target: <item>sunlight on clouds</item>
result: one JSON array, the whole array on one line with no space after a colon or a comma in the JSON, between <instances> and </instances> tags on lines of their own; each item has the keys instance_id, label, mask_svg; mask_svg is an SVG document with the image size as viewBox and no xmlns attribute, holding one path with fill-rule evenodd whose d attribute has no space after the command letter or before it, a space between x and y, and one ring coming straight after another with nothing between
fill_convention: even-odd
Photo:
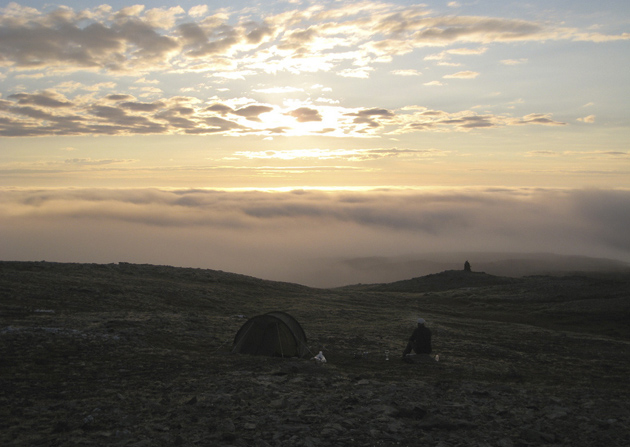
<instances>
[{"instance_id":1,"label":"sunlight on clouds","mask_svg":"<svg viewBox=\"0 0 630 447\"><path fill-rule=\"evenodd\" d=\"M425 56L423 60L430 61L440 61L444 65L452 65L444 61L450 60L452 55L460 56L475 55L479 55L483 54L487 51L487 47L480 47L478 48L456 48L445 50L439 53L434 54ZM454 65L461 65L459 64L451 64Z\"/></svg>"},{"instance_id":2,"label":"sunlight on clouds","mask_svg":"<svg viewBox=\"0 0 630 447\"><path fill-rule=\"evenodd\" d=\"M463 71L448 75L444 75L443 78L448 79L472 79L476 78L479 74L478 72L470 71Z\"/></svg>"},{"instance_id":3,"label":"sunlight on clouds","mask_svg":"<svg viewBox=\"0 0 630 447\"><path fill-rule=\"evenodd\" d=\"M605 42L610 42L626 40L630 40L630 33L626 32L620 35L606 35L599 33L581 33L576 31L572 36L575 41L583 41L600 43Z\"/></svg>"},{"instance_id":4,"label":"sunlight on clouds","mask_svg":"<svg viewBox=\"0 0 630 447\"><path fill-rule=\"evenodd\" d=\"M577 117L577 121L579 121L585 123L591 124L595 122L595 115L587 115L589 116L578 118Z\"/></svg>"},{"instance_id":5,"label":"sunlight on clouds","mask_svg":"<svg viewBox=\"0 0 630 447\"><path fill-rule=\"evenodd\" d=\"M150 26L166 30L173 28L178 17L187 13L179 6L166 9L162 8L154 8L147 11L145 15L145 19Z\"/></svg>"},{"instance_id":6,"label":"sunlight on clouds","mask_svg":"<svg viewBox=\"0 0 630 447\"><path fill-rule=\"evenodd\" d=\"M447 46L460 43L500 43L555 40L605 42L630 39L630 33L610 35L526 20L469 16L439 16L424 7L368 2L349 5L325 4L300 10L297 5L290 5L282 12L256 17L249 11L234 11L231 15L220 11L211 16L206 5L200 5L190 8L188 14L179 6L147 9L142 5L124 7L117 11L101 7L76 12L68 7L49 14L12 3L4 8L0 24L10 45L0 46L3 60L15 67L34 69L93 70L100 68L117 72L168 71L170 67L193 67L200 59L234 58L238 65L235 71L246 72L254 57L258 59L256 71L271 73L285 70L293 73L337 70L343 60L365 68L353 76L366 76L373 64L391 61L391 56L404 54L428 46ZM484 54L485 49L454 48L445 50L442 55ZM53 17L63 15L67 28L55 28ZM30 29L40 29L45 32L31 33L31 39L25 40L17 37ZM77 53L72 50L77 44L85 50ZM85 20L91 20L94 26L86 26ZM49 48L44 53L36 48Z\"/></svg>"},{"instance_id":7,"label":"sunlight on clouds","mask_svg":"<svg viewBox=\"0 0 630 447\"><path fill-rule=\"evenodd\" d=\"M532 113L519 118L492 114L479 115L469 111L450 112L407 107L397 110L381 108L347 108L335 105L333 101L315 106L308 101L286 98L283 105L261 103L248 98L233 98L222 103L206 104L194 97L175 97L150 100L146 98L159 98L161 90L154 87L137 88L139 101L130 95L114 94L99 98L92 96L69 98L56 91L43 91L37 94L20 93L9 96L0 112L5 121L0 121L0 135L11 136L75 135L190 134L220 134L232 136L253 135L271 136L275 134L288 136L321 135L336 137L372 138L384 135L398 135L419 131L435 131L442 132L521 125L565 125L566 123L552 119L552 114ZM442 85L433 81L424 85Z\"/></svg>"},{"instance_id":8,"label":"sunlight on clouds","mask_svg":"<svg viewBox=\"0 0 630 447\"><path fill-rule=\"evenodd\" d=\"M296 2L222 7L192 3L182 6L143 5L63 7L46 6L38 9L11 3L0 8L0 137L13 149L3 167L27 162L27 156L50 162L46 148L58 138L107 137L77 146L85 166L109 160L141 160L149 172L161 157L193 170L199 153L216 152L216 160L243 148L239 160L341 160L350 161L381 160L373 166L389 174L388 183L412 168L392 165L402 157L415 161L460 148L480 165L488 160L523 160L532 149L552 152L577 144L600 148L623 153L626 129L624 115L625 92L610 93L621 75L622 45L629 35L620 23L609 21L612 13L601 10L597 23L588 23L587 15L577 24L558 21L552 6L546 19L518 8L501 18L502 7L491 15L478 4L458 2L411 6L404 2L327 2L313 4ZM607 70L578 66L576 60L594 60L610 52ZM554 58L557 50L581 56L562 64L540 65ZM119 143L132 137L141 142L122 154ZM407 152L374 149L395 141ZM597 117L583 108L597 97ZM440 177L454 171L446 164L439 169ZM157 147L144 141L164 135ZM248 158L253 153L276 154L267 158ZM179 148L176 155L163 155L169 146ZM154 184L169 184L155 173ZM313 155L311 147L331 147ZM575 77L576 67L582 70L583 77ZM15 141L24 136L24 149ZM532 72L550 74L532 78ZM539 88L529 88L534 78ZM439 148L431 154L426 147ZM71 146L66 142L51 147Z\"/></svg>"},{"instance_id":9,"label":"sunlight on clouds","mask_svg":"<svg viewBox=\"0 0 630 447\"><path fill-rule=\"evenodd\" d=\"M523 64L528 62L528 59L526 58L522 58L518 59L509 59L501 60L501 63L505 65L518 65Z\"/></svg>"},{"instance_id":10,"label":"sunlight on clouds","mask_svg":"<svg viewBox=\"0 0 630 447\"><path fill-rule=\"evenodd\" d=\"M98 166L114 164L127 163L131 163L137 160L104 159L80 158L76 158L72 159L67 159L63 162L68 165L87 166Z\"/></svg>"},{"instance_id":11,"label":"sunlight on clouds","mask_svg":"<svg viewBox=\"0 0 630 447\"><path fill-rule=\"evenodd\" d=\"M531 151L526 153L525 156L530 157L557 157L561 155L560 153L554 151L548 150L539 150L535 151Z\"/></svg>"},{"instance_id":12,"label":"sunlight on clouds","mask_svg":"<svg viewBox=\"0 0 630 447\"><path fill-rule=\"evenodd\" d=\"M359 161L374 160L383 158L404 156L411 157L425 157L445 156L446 152L432 149L426 150L420 150L398 149L394 148L388 149L377 149L309 149L274 151L262 151L258 152L246 151L238 151L233 155L253 159L276 159L283 160L306 159L316 159L320 160L341 159L351 161Z\"/></svg>"},{"instance_id":13,"label":"sunlight on clouds","mask_svg":"<svg viewBox=\"0 0 630 447\"><path fill-rule=\"evenodd\" d=\"M286 87L273 87L257 89L253 89L254 92L263 93L277 94L290 93L300 93L304 91L304 89L288 86L284 86Z\"/></svg>"},{"instance_id":14,"label":"sunlight on clouds","mask_svg":"<svg viewBox=\"0 0 630 447\"><path fill-rule=\"evenodd\" d=\"M248 76L256 74L253 70L244 70L240 71L223 71L211 73L213 77L228 79L233 80L244 80Z\"/></svg>"},{"instance_id":15,"label":"sunlight on clouds","mask_svg":"<svg viewBox=\"0 0 630 447\"><path fill-rule=\"evenodd\" d=\"M66 81L55 86L54 90L64 93L71 93L77 90L83 90L87 91L96 92L103 90L111 90L116 89L117 83L113 82L103 82L89 85L81 83L74 81Z\"/></svg>"},{"instance_id":16,"label":"sunlight on clouds","mask_svg":"<svg viewBox=\"0 0 630 447\"><path fill-rule=\"evenodd\" d=\"M326 98L320 97L316 99L315 102L329 104L340 104L340 102L341 101L328 98Z\"/></svg>"},{"instance_id":17,"label":"sunlight on clouds","mask_svg":"<svg viewBox=\"0 0 630 447\"><path fill-rule=\"evenodd\" d=\"M189 16L197 18L206 15L208 11L208 6L206 5L199 5L193 7L189 9L188 14Z\"/></svg>"},{"instance_id":18,"label":"sunlight on clouds","mask_svg":"<svg viewBox=\"0 0 630 447\"><path fill-rule=\"evenodd\" d=\"M367 67L361 67L363 68L347 69L341 70L338 74L343 77L367 79L369 77L369 73L374 69Z\"/></svg>"},{"instance_id":19,"label":"sunlight on clouds","mask_svg":"<svg viewBox=\"0 0 630 447\"><path fill-rule=\"evenodd\" d=\"M409 69L401 70L403 69L399 70L394 70L393 69L392 74L400 76L418 76L422 75L422 73L414 69Z\"/></svg>"},{"instance_id":20,"label":"sunlight on clouds","mask_svg":"<svg viewBox=\"0 0 630 447\"><path fill-rule=\"evenodd\" d=\"M487 51L487 47L480 47L478 48L457 48L446 50L446 53L453 55L479 55L483 54Z\"/></svg>"},{"instance_id":21,"label":"sunlight on clouds","mask_svg":"<svg viewBox=\"0 0 630 447\"><path fill-rule=\"evenodd\" d=\"M544 150L538 151L531 151L524 155L526 156L533 157L564 157L582 160L612 160L610 159L626 160L630 160L630 152L626 151L604 151L600 150L596 151L563 151L563 152ZM606 172L613 174L613 170L607 170Z\"/></svg>"},{"instance_id":22,"label":"sunlight on clouds","mask_svg":"<svg viewBox=\"0 0 630 447\"><path fill-rule=\"evenodd\" d=\"M155 79L151 80L146 78L147 77L144 77L140 78L133 82L140 84L159 84L160 82L159 80Z\"/></svg>"}]
</instances>

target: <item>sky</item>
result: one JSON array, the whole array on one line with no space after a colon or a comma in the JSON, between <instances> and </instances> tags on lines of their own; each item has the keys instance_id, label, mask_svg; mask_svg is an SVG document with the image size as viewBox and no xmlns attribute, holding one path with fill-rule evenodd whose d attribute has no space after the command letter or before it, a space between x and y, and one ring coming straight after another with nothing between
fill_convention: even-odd
<instances>
[{"instance_id":1,"label":"sky","mask_svg":"<svg viewBox=\"0 0 630 447\"><path fill-rule=\"evenodd\" d=\"M337 285L317 276L316 269L332 259L452 251L548 252L611 258L630 262L630 84L630 3L618 0L588 1L399 1L155 2L145 5L122 1L104 3L81 0L62 3L37 1L0 3L0 259L107 263L120 261L218 269L265 278L324 286Z\"/></svg>"}]
</instances>

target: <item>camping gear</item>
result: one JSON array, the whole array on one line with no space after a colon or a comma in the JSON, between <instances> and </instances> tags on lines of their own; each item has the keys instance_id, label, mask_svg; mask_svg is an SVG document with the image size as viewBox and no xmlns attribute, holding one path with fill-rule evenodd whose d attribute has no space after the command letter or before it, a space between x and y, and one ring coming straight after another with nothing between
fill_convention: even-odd
<instances>
[{"instance_id":1,"label":"camping gear","mask_svg":"<svg viewBox=\"0 0 630 447\"><path fill-rule=\"evenodd\" d=\"M306 343L306 335L299 323L287 313L275 311L253 317L243 324L235 336L232 353L286 357L304 357L308 349Z\"/></svg>"}]
</instances>

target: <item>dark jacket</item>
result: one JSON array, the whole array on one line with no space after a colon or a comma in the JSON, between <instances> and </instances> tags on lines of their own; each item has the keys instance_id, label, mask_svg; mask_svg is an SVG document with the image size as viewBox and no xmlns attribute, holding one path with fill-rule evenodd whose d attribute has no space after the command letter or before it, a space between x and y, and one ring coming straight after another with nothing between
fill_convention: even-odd
<instances>
[{"instance_id":1,"label":"dark jacket","mask_svg":"<svg viewBox=\"0 0 630 447\"><path fill-rule=\"evenodd\" d=\"M414 331L409 339L408 344L403 354L404 355L410 353L412 349L418 354L429 354L432 352L431 339L432 334L429 328L423 325L419 325Z\"/></svg>"}]
</instances>

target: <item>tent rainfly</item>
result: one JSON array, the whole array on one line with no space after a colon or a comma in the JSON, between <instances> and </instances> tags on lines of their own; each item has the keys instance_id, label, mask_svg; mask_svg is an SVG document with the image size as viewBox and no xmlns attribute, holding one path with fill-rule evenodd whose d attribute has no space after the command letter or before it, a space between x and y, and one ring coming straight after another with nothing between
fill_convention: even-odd
<instances>
[{"instance_id":1,"label":"tent rainfly","mask_svg":"<svg viewBox=\"0 0 630 447\"><path fill-rule=\"evenodd\" d=\"M287 313L276 311L253 317L243 324L235 336L232 353L239 353L257 355L289 357L304 357L307 351L306 338L305 332L297 321Z\"/></svg>"}]
</instances>

